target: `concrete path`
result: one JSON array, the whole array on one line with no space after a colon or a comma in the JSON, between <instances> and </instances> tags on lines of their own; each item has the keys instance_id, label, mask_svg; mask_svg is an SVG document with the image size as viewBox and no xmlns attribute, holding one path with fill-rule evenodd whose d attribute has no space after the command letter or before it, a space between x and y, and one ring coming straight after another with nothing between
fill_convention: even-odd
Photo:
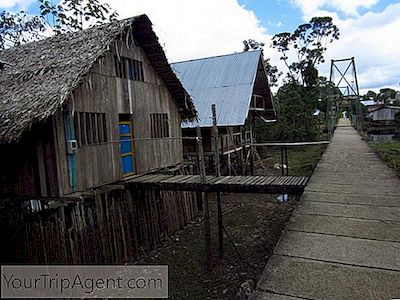
<instances>
[{"instance_id":1,"label":"concrete path","mask_svg":"<svg viewBox=\"0 0 400 300\"><path fill-rule=\"evenodd\" d=\"M316 169L297 207L257 285L257 290L252 299L392 299L400 298L400 182L389 168L382 163L346 120L341 120L332 140Z\"/></svg>"}]
</instances>

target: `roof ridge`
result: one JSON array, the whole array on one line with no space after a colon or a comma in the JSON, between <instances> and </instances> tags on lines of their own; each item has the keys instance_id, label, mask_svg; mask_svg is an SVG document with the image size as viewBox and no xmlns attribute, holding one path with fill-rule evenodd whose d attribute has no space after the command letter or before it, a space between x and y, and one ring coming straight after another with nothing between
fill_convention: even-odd
<instances>
[{"instance_id":1,"label":"roof ridge","mask_svg":"<svg viewBox=\"0 0 400 300\"><path fill-rule=\"evenodd\" d=\"M246 54L252 52L257 52L261 53L261 50L249 50L251 51L246 51L238 52L227 54L218 55L206 57L197 58L193 59L186 60L174 62L170 63L173 65L174 64L185 63L193 61L206 60L216 58L229 56Z\"/></svg>"}]
</instances>

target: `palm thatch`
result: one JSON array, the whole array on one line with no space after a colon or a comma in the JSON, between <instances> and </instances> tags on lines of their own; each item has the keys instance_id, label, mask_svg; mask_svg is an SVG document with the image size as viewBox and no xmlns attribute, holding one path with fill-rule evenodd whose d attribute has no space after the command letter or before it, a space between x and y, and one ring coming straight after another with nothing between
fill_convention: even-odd
<instances>
[{"instance_id":1,"label":"palm thatch","mask_svg":"<svg viewBox=\"0 0 400 300\"><path fill-rule=\"evenodd\" d=\"M127 29L131 29L136 40L146 53L154 69L165 83L178 107L184 120L192 120L196 115L194 104L178 79L171 69L149 19L145 14L137 17L114 22L69 34L57 35L47 39L0 51L0 144L18 142L22 137L35 123L43 121L60 109L68 99L73 90L78 87L97 59L105 55L116 40L122 38Z\"/></svg>"}]
</instances>

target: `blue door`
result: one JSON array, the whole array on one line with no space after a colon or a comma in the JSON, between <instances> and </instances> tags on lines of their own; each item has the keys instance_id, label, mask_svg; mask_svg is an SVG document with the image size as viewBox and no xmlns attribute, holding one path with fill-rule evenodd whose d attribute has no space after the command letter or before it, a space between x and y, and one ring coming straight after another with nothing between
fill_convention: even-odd
<instances>
[{"instance_id":1,"label":"blue door","mask_svg":"<svg viewBox=\"0 0 400 300\"><path fill-rule=\"evenodd\" d=\"M122 168L122 172L123 176L128 176L134 174L134 156L133 137L133 133L132 126L130 122L119 122L120 145L120 151Z\"/></svg>"}]
</instances>

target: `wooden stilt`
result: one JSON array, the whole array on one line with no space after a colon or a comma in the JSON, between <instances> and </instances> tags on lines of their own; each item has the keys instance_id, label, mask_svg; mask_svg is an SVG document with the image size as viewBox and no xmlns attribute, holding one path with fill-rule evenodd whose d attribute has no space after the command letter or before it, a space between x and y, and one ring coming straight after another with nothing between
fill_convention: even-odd
<instances>
[{"instance_id":1,"label":"wooden stilt","mask_svg":"<svg viewBox=\"0 0 400 300\"><path fill-rule=\"evenodd\" d=\"M231 176L232 174L231 158L231 154L229 153L227 154L228 166L228 175Z\"/></svg>"},{"instance_id":2,"label":"wooden stilt","mask_svg":"<svg viewBox=\"0 0 400 300\"><path fill-rule=\"evenodd\" d=\"M212 263L212 253L211 242L210 221L209 210L207 194L204 192L202 192L201 195L203 206L204 222L205 240L206 262L206 269L211 271ZM204 184L206 183L206 174L204 157L204 153L202 141L201 136L201 130L199 126L196 127L197 138L197 142L199 158L199 164L201 183Z\"/></svg>"},{"instance_id":3,"label":"wooden stilt","mask_svg":"<svg viewBox=\"0 0 400 300\"><path fill-rule=\"evenodd\" d=\"M254 117L252 113L250 115L250 135L251 133L250 140L251 145L250 148L250 168L251 174L253 177L255 172L254 165L254 147L253 145L254 141L253 137L254 125Z\"/></svg>"},{"instance_id":4,"label":"wooden stilt","mask_svg":"<svg viewBox=\"0 0 400 300\"><path fill-rule=\"evenodd\" d=\"M215 163L215 174L217 178L221 175L220 168L219 150L218 139L218 131L216 113L216 107L214 103L212 106L213 128L214 145ZM221 203L221 196L222 196L221 192L217 192L217 209L218 227L219 249L219 255L221 259L224 255L224 253L223 228L222 210ZM230 163L229 165L229 171L230 169ZM230 158L230 153L228 157Z\"/></svg>"}]
</instances>

